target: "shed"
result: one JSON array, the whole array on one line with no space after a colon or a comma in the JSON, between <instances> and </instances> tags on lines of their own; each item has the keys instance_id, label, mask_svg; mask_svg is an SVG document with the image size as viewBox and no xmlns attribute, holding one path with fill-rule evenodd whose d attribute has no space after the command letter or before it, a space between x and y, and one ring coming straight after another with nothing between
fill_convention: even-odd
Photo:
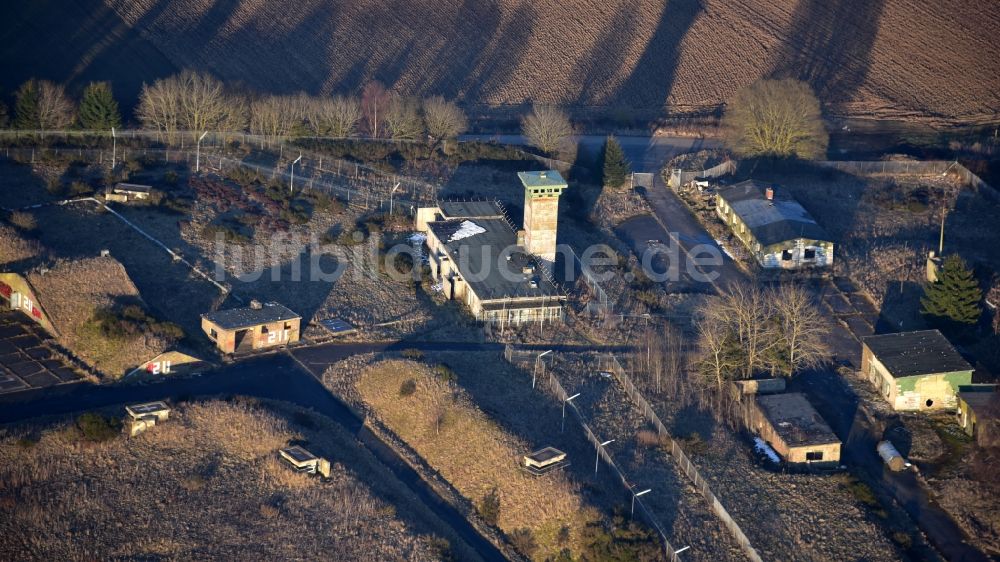
<instances>
[{"instance_id":1,"label":"shed","mask_svg":"<svg viewBox=\"0 0 1000 562\"><path fill-rule=\"evenodd\" d=\"M159 422L165 421L169 418L170 409L165 402L161 401L150 402L126 406L126 412L132 419L136 420L150 417L154 418Z\"/></svg>"},{"instance_id":2,"label":"shed","mask_svg":"<svg viewBox=\"0 0 1000 562\"><path fill-rule=\"evenodd\" d=\"M825 421L812 406L802 393L785 393L759 396L747 411L747 425L778 453L787 464L799 464L835 465L839 463L841 443Z\"/></svg>"},{"instance_id":3,"label":"shed","mask_svg":"<svg viewBox=\"0 0 1000 562\"><path fill-rule=\"evenodd\" d=\"M282 305L274 302L264 303L253 301L250 306L217 311L202 315L202 329L223 353L233 354L294 343L299 340L301 316Z\"/></svg>"},{"instance_id":4,"label":"shed","mask_svg":"<svg viewBox=\"0 0 1000 562\"><path fill-rule=\"evenodd\" d=\"M964 429L966 433L974 438L978 439L981 424L988 421L995 421L1000 415L1000 399L997 395L997 385L989 384L987 385L972 385L960 387L957 397L957 416L959 425Z\"/></svg>"},{"instance_id":5,"label":"shed","mask_svg":"<svg viewBox=\"0 0 1000 562\"><path fill-rule=\"evenodd\" d=\"M331 469L330 462L322 457L318 457L300 446L292 446L287 448L279 450L279 455L297 471L312 474L319 474L329 479Z\"/></svg>"},{"instance_id":6,"label":"shed","mask_svg":"<svg viewBox=\"0 0 1000 562\"><path fill-rule=\"evenodd\" d=\"M152 188L151 186L145 185L126 183L122 182L115 185L112 190L112 194L124 196L129 200L144 200L149 198Z\"/></svg>"},{"instance_id":7,"label":"shed","mask_svg":"<svg viewBox=\"0 0 1000 562\"><path fill-rule=\"evenodd\" d=\"M960 386L971 384L973 369L937 329L862 337L862 371L895 410L953 409L957 407L957 393Z\"/></svg>"}]
</instances>

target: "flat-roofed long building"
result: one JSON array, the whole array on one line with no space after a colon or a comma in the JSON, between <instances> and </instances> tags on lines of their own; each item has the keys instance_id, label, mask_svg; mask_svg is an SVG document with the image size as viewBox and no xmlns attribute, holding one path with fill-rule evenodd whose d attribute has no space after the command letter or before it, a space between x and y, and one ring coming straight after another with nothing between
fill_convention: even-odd
<instances>
[{"instance_id":1,"label":"flat-roofed long building","mask_svg":"<svg viewBox=\"0 0 1000 562\"><path fill-rule=\"evenodd\" d=\"M841 443L829 426L801 393L782 393L772 395L758 396L747 410L747 425L774 449L785 462L792 464L839 464Z\"/></svg>"},{"instance_id":2,"label":"flat-roofed long building","mask_svg":"<svg viewBox=\"0 0 1000 562\"><path fill-rule=\"evenodd\" d=\"M416 229L426 234L431 272L448 298L463 301L478 320L491 323L515 324L539 321L561 319L566 296L553 281L549 269L555 258L557 199L566 184L557 171L547 171L543 179L554 185L540 188L541 183L521 177L526 189L525 231L516 231L498 202L490 201L444 201L433 207L420 208L417 213ZM541 256L530 251L529 246L545 255ZM534 194L534 190L552 190Z\"/></svg>"},{"instance_id":3,"label":"flat-roofed long building","mask_svg":"<svg viewBox=\"0 0 1000 562\"><path fill-rule=\"evenodd\" d=\"M297 342L300 336L300 326L301 316L282 305L274 302L264 303L253 301L250 306L216 311L202 315L202 330L216 344L220 351L227 354L240 353Z\"/></svg>"}]
</instances>

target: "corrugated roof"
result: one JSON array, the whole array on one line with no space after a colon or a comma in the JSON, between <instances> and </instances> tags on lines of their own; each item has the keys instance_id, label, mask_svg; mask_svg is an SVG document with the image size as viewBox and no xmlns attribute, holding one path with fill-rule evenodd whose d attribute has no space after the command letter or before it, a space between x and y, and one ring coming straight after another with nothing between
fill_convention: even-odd
<instances>
[{"instance_id":1,"label":"corrugated roof","mask_svg":"<svg viewBox=\"0 0 1000 562\"><path fill-rule=\"evenodd\" d=\"M270 302L264 304L259 308L245 307L216 311L202 315L202 317L224 329L230 330L246 328L263 324L301 318L298 314L278 303Z\"/></svg>"},{"instance_id":2,"label":"corrugated roof","mask_svg":"<svg viewBox=\"0 0 1000 562\"><path fill-rule=\"evenodd\" d=\"M755 238L763 247L799 238L812 240L829 241L830 237L797 201L783 197L776 191L774 200L766 200L765 190L768 186L752 179L726 187L721 188L716 192L733 210L751 231Z\"/></svg>"},{"instance_id":3,"label":"corrugated roof","mask_svg":"<svg viewBox=\"0 0 1000 562\"><path fill-rule=\"evenodd\" d=\"M829 426L812 406L802 393L787 393L760 396L755 400L774 429L790 447L797 446L816 445L840 442Z\"/></svg>"},{"instance_id":4,"label":"corrugated roof","mask_svg":"<svg viewBox=\"0 0 1000 562\"><path fill-rule=\"evenodd\" d=\"M961 371L972 371L973 367L967 363L948 341L937 329L870 336L862 338L862 342L869 348L877 359L882 363L892 376L896 378Z\"/></svg>"},{"instance_id":5,"label":"corrugated roof","mask_svg":"<svg viewBox=\"0 0 1000 562\"><path fill-rule=\"evenodd\" d=\"M516 235L504 219L455 219L428 223L430 230L447 249L449 259L455 262L463 279L482 301L519 297L562 297L556 286L541 273L536 260L523 247L516 244ZM452 241L453 235L461 229L469 230L468 221L483 230L478 233ZM526 274L522 271L525 266L532 266L535 272ZM531 287L532 278L536 281L537 287Z\"/></svg>"}]
</instances>

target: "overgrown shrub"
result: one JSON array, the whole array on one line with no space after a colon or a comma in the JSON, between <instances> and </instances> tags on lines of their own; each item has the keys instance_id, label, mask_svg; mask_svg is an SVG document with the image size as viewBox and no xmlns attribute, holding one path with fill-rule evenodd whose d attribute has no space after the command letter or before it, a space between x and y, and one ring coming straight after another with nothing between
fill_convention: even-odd
<instances>
[{"instance_id":1,"label":"overgrown shrub","mask_svg":"<svg viewBox=\"0 0 1000 562\"><path fill-rule=\"evenodd\" d=\"M414 348L409 348L402 350L401 354L404 358L417 361L420 361L424 359L424 354L421 350Z\"/></svg>"},{"instance_id":2,"label":"overgrown shrub","mask_svg":"<svg viewBox=\"0 0 1000 562\"><path fill-rule=\"evenodd\" d=\"M592 522L583 529L584 548L581 558L587 560L624 560L649 561L661 559L660 543L653 531L633 520L627 520L622 514L616 514L610 523L606 525L600 522Z\"/></svg>"},{"instance_id":3,"label":"overgrown shrub","mask_svg":"<svg viewBox=\"0 0 1000 562\"><path fill-rule=\"evenodd\" d=\"M400 389L400 396L405 397L413 395L416 391L417 388L416 381L412 379L407 379L401 384Z\"/></svg>"},{"instance_id":4,"label":"overgrown shrub","mask_svg":"<svg viewBox=\"0 0 1000 562\"><path fill-rule=\"evenodd\" d=\"M15 211L10 214L9 219L10 223L21 230L27 232L31 232L37 229L37 222L34 216L30 213L19 211Z\"/></svg>"},{"instance_id":5,"label":"overgrown shrub","mask_svg":"<svg viewBox=\"0 0 1000 562\"><path fill-rule=\"evenodd\" d=\"M516 549L527 557L532 558L538 549L538 545L532 532L529 528L520 528L513 531L510 535L510 541Z\"/></svg>"},{"instance_id":6,"label":"overgrown shrub","mask_svg":"<svg viewBox=\"0 0 1000 562\"><path fill-rule=\"evenodd\" d=\"M457 381L457 375L447 364L439 363L433 367L432 371L440 380L446 383L451 383Z\"/></svg>"},{"instance_id":7,"label":"overgrown shrub","mask_svg":"<svg viewBox=\"0 0 1000 562\"><path fill-rule=\"evenodd\" d=\"M114 340L126 340L145 333L152 333L169 340L180 340L186 335L179 325L165 321L160 321L151 316L140 306L136 304L129 304L119 307L106 307L95 310L92 320L97 323L104 337Z\"/></svg>"},{"instance_id":8,"label":"overgrown shrub","mask_svg":"<svg viewBox=\"0 0 1000 562\"><path fill-rule=\"evenodd\" d=\"M480 502L479 509L479 513L487 524L494 526L498 524L501 507L501 503L498 488L494 487L488 493L484 495Z\"/></svg>"},{"instance_id":9,"label":"overgrown shrub","mask_svg":"<svg viewBox=\"0 0 1000 562\"><path fill-rule=\"evenodd\" d=\"M113 439L121 433L122 423L118 418L109 418L95 412L88 412L80 415L77 419L76 425L80 432L83 439L92 442L104 442Z\"/></svg>"}]
</instances>

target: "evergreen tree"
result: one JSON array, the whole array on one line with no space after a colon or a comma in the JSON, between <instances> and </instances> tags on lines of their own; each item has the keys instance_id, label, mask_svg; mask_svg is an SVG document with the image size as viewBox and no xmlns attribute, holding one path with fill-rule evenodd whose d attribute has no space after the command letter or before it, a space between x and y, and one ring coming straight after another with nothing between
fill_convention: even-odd
<instances>
[{"instance_id":1,"label":"evergreen tree","mask_svg":"<svg viewBox=\"0 0 1000 562\"><path fill-rule=\"evenodd\" d=\"M113 127L121 127L121 117L117 101L113 97L111 86L108 82L91 82L84 91L79 108L79 120L82 127L89 130L107 130Z\"/></svg>"},{"instance_id":2,"label":"evergreen tree","mask_svg":"<svg viewBox=\"0 0 1000 562\"><path fill-rule=\"evenodd\" d=\"M14 124L16 128L26 130L36 130L41 128L39 113L39 92L37 80L31 79L21 85L16 94L15 109L15 120Z\"/></svg>"},{"instance_id":3,"label":"evergreen tree","mask_svg":"<svg viewBox=\"0 0 1000 562\"><path fill-rule=\"evenodd\" d=\"M982 293L972 271L958 255L951 255L945 259L938 273L938 280L925 288L925 296L921 299L922 313L946 325L973 325L977 323L982 313L981 304Z\"/></svg>"},{"instance_id":4,"label":"evergreen tree","mask_svg":"<svg viewBox=\"0 0 1000 562\"><path fill-rule=\"evenodd\" d=\"M0 98L0 128L6 128L9 120L8 109L7 105Z\"/></svg>"},{"instance_id":5,"label":"evergreen tree","mask_svg":"<svg viewBox=\"0 0 1000 562\"><path fill-rule=\"evenodd\" d=\"M603 152L603 173L604 185L617 188L621 186L625 181L631 170L620 144L613 136L609 136L606 141Z\"/></svg>"}]
</instances>

